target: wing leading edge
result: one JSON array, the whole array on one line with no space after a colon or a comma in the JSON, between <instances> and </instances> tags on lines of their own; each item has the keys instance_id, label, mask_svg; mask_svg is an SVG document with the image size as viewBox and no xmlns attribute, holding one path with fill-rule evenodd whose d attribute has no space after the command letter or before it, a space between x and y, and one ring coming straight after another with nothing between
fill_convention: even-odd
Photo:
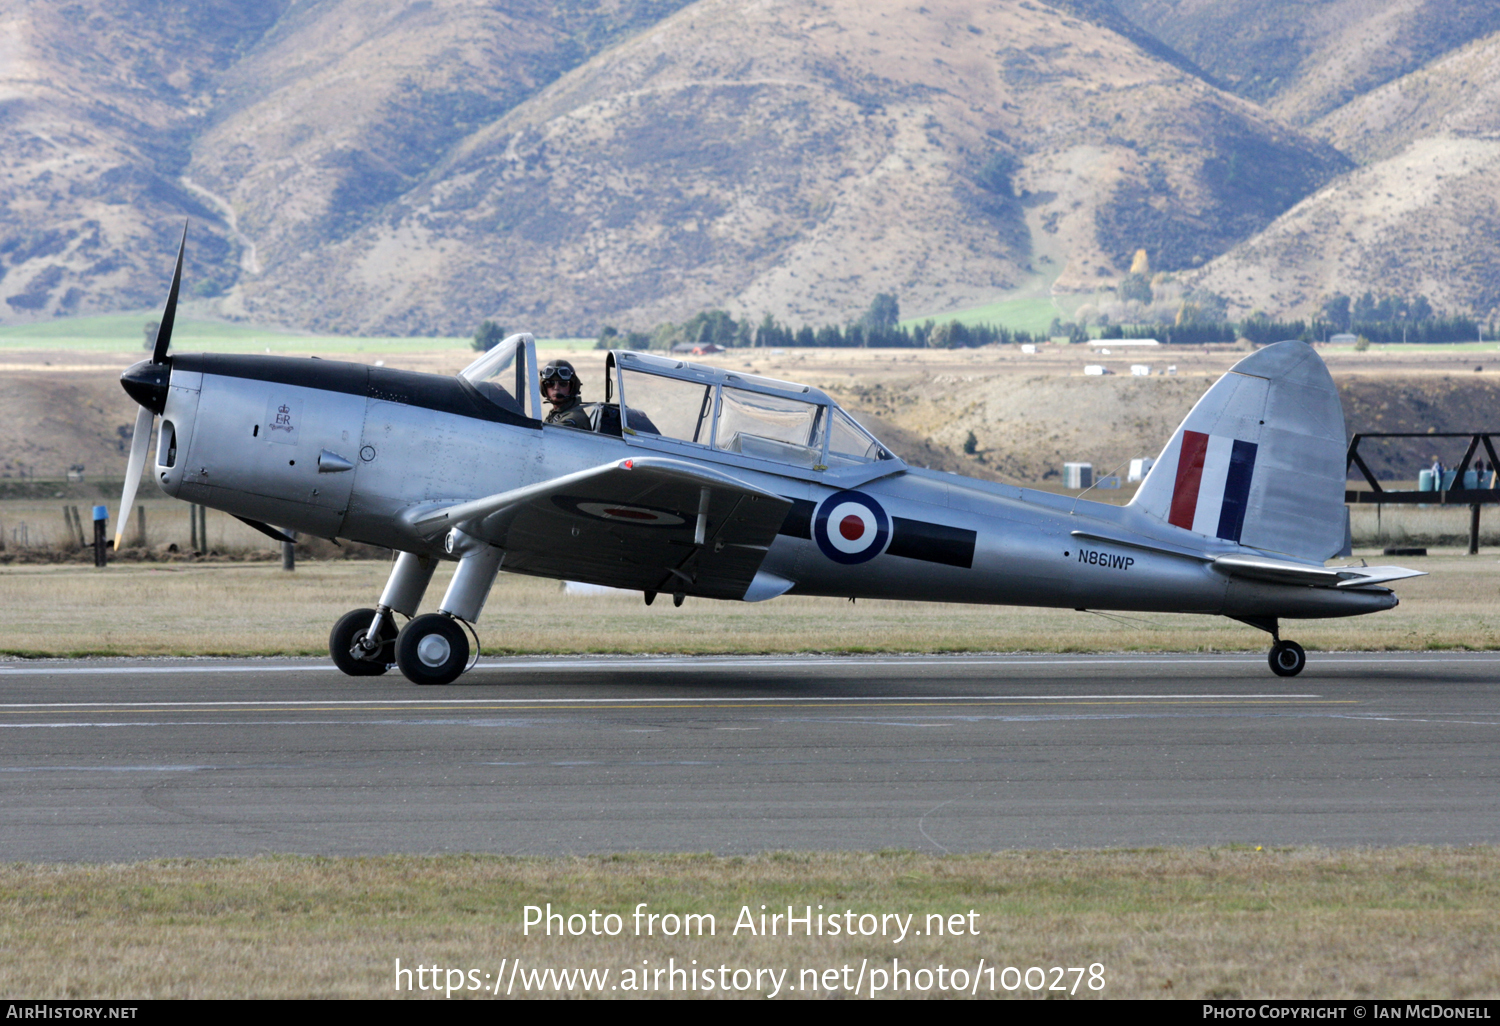
<instances>
[{"instance_id":1,"label":"wing leading edge","mask_svg":"<svg viewBox=\"0 0 1500 1026\"><path fill-rule=\"evenodd\" d=\"M412 532L427 538L455 528L506 550L505 570L644 591L683 592L702 597L743 599L792 502L723 473L668 458L640 457L611 463L491 496L437 508L427 503L403 517Z\"/></svg>"}]
</instances>

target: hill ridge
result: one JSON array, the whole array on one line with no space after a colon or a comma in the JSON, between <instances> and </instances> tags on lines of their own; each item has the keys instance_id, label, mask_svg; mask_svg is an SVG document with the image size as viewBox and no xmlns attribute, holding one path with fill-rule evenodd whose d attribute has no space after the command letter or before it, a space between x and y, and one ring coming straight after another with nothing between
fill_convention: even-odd
<instances>
[{"instance_id":1,"label":"hill ridge","mask_svg":"<svg viewBox=\"0 0 1500 1026\"><path fill-rule=\"evenodd\" d=\"M1304 25L1286 0L1023 0L771 0L751 6L712 0L518 0L501 8L475 0L328 0L315 4L209 0L182 11L147 0L101 0L87 17L13 0L0 5L11 60L0 66L1 141L0 322L144 307L158 302L180 221L192 217L187 283L221 314L339 332L467 332L483 317L554 333L591 333L606 321L641 329L709 307L812 324L856 318L877 292L897 292L906 311L960 310L1018 296L1059 297L1060 311L1117 285L1142 247L1156 270L1175 271L1244 307L1283 316L1309 313L1335 284L1346 292L1379 283L1393 239L1488 222L1494 191L1474 182L1432 194L1432 208L1396 221L1374 196L1341 210L1339 221L1389 222L1383 232L1356 232L1336 282L1315 271L1317 222L1297 220L1331 205L1339 182L1363 183L1346 152L1369 164L1419 142L1400 115L1413 104L1443 121L1438 144L1489 130L1487 91L1470 98L1460 65L1487 73L1489 6L1466 0L1446 14L1430 0L1327 0ZM1494 281L1468 232L1397 279L1458 311L1494 303ZM1357 41L1363 54L1405 26L1415 33L1328 111L1325 48ZM1239 72L1265 42L1214 29L1239 24L1288 30L1286 83L1248 81ZM1419 76L1438 84L1413 101Z\"/></svg>"}]
</instances>

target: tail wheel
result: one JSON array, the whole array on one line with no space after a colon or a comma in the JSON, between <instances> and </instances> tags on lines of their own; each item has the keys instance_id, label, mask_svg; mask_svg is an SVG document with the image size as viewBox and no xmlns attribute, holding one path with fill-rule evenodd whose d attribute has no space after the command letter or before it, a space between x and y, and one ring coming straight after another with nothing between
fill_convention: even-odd
<instances>
[{"instance_id":1,"label":"tail wheel","mask_svg":"<svg viewBox=\"0 0 1500 1026\"><path fill-rule=\"evenodd\" d=\"M469 640L462 626L451 617L437 613L415 617L400 633L395 644L395 660L402 673L414 683L421 685L442 685L454 681L465 669L470 655Z\"/></svg>"},{"instance_id":2,"label":"tail wheel","mask_svg":"<svg viewBox=\"0 0 1500 1026\"><path fill-rule=\"evenodd\" d=\"M1268 659L1271 670L1280 677L1292 677L1298 675L1306 666L1306 655L1304 650L1297 642L1287 641L1279 641L1271 648Z\"/></svg>"},{"instance_id":3,"label":"tail wheel","mask_svg":"<svg viewBox=\"0 0 1500 1026\"><path fill-rule=\"evenodd\" d=\"M329 639L330 656L337 667L348 676L377 676L386 673L390 664L395 661L395 645L398 630L389 615L384 621L381 632L381 646L375 658L369 659L361 658L355 649L355 644L365 637L376 614L375 609L355 609L339 619L332 628Z\"/></svg>"}]
</instances>

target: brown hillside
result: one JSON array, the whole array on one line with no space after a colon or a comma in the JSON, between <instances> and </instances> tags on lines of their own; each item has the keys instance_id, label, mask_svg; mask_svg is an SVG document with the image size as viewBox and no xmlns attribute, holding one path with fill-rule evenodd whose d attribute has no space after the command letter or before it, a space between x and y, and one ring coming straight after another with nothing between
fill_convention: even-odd
<instances>
[{"instance_id":1,"label":"brown hillside","mask_svg":"<svg viewBox=\"0 0 1500 1026\"><path fill-rule=\"evenodd\" d=\"M0 4L0 182L0 318L12 323L46 316L101 312L159 302L184 218L198 221L190 263L190 278L197 283L234 273L232 247L213 213L179 180L192 136L211 103L215 73L251 44L274 22L284 3L207 0L189 5L103 0L88 5L7 0Z\"/></svg>"},{"instance_id":2,"label":"brown hillside","mask_svg":"<svg viewBox=\"0 0 1500 1026\"><path fill-rule=\"evenodd\" d=\"M1239 316L1258 308L1275 315L1307 316L1334 292L1429 296L1437 308L1454 312L1474 310L1491 317L1500 309L1500 255L1492 243L1500 234L1500 139L1439 136L1416 141L1397 155L1353 171L1292 208L1265 230L1189 277L1191 283L1226 295Z\"/></svg>"},{"instance_id":3,"label":"brown hillside","mask_svg":"<svg viewBox=\"0 0 1500 1026\"><path fill-rule=\"evenodd\" d=\"M0 356L0 408L6 409L9 427L0 437L0 478L19 478L26 474L47 478L60 478L72 464L84 464L89 477L123 477L135 415L134 405L119 387L119 375L129 361L123 358L95 358L69 352L15 354Z\"/></svg>"},{"instance_id":4,"label":"brown hillside","mask_svg":"<svg viewBox=\"0 0 1500 1026\"><path fill-rule=\"evenodd\" d=\"M1500 6L1489 0L1114 0L1115 6L1136 23L1187 56L1234 91L1263 104L1293 124L1308 124L1359 96L1418 69L1463 44L1500 29Z\"/></svg>"},{"instance_id":5,"label":"brown hillside","mask_svg":"<svg viewBox=\"0 0 1500 1026\"><path fill-rule=\"evenodd\" d=\"M1443 432L1500 431L1500 387L1489 373L1463 373L1423 375L1394 380L1387 375L1351 374L1337 378L1349 432ZM1468 439L1372 439L1361 444L1360 455L1380 480L1416 480L1419 471L1430 466L1435 457L1451 468L1459 463Z\"/></svg>"},{"instance_id":6,"label":"brown hillside","mask_svg":"<svg viewBox=\"0 0 1500 1026\"><path fill-rule=\"evenodd\" d=\"M710 307L817 324L858 316L876 292L897 292L907 315L958 309L1016 296L1110 289L1136 252L1234 300L1233 313L1308 314L1331 292L1426 293L1442 310L1490 312L1500 301L1500 275L1486 243L1497 225L1494 153L1500 6L1489 0L938 0L772 0L751 6L726 0L392 0L34 3L0 0L0 300L0 322L156 305L182 219L193 218L187 285L221 314L333 331L468 332L485 316L551 333L647 327Z\"/></svg>"},{"instance_id":7,"label":"brown hillside","mask_svg":"<svg viewBox=\"0 0 1500 1026\"><path fill-rule=\"evenodd\" d=\"M435 323L457 330L489 315L554 331L594 331L604 320L642 328L711 305L813 323L857 316L877 291L896 291L909 312L971 306L1058 270L1047 250L1065 262L1055 288L1086 290L1114 281L1142 245L1162 269L1196 266L1263 224L1346 165L1342 158L1100 26L1024 0L938 0L914 11L893 0L786 0L748 8L725 0L701 0L653 28L598 56L470 138L377 222L306 261L273 268L244 288L249 310L299 309L324 328L406 330Z\"/></svg>"},{"instance_id":8,"label":"brown hillside","mask_svg":"<svg viewBox=\"0 0 1500 1026\"><path fill-rule=\"evenodd\" d=\"M1331 182L1267 227L1189 278L1189 282L1230 297L1235 315L1261 309L1275 316L1303 317L1314 313L1331 294L1427 295L1441 311L1490 315L1500 307L1500 261L1490 243L1500 225L1500 115L1500 33L1492 33L1361 96L1317 120L1311 130L1367 166ZM1414 16L1414 5L1390 5L1381 26L1407 25ZM1472 31L1482 18L1463 27Z\"/></svg>"},{"instance_id":9,"label":"brown hillside","mask_svg":"<svg viewBox=\"0 0 1500 1026\"><path fill-rule=\"evenodd\" d=\"M301 319L308 311L290 310L275 300L275 292L319 262L323 247L353 235L383 208L419 183L451 146L516 105L622 31L637 26L637 6L665 12L683 3L633 4L619 0L590 5L525 2L497 5L466 0L394 4L381 0L340 0L290 9L254 52L223 75L221 98L209 127L193 145L192 180L216 196L219 208L235 218L246 248L242 261L254 309L264 317ZM230 314L244 310L238 293L223 305Z\"/></svg>"},{"instance_id":10,"label":"brown hillside","mask_svg":"<svg viewBox=\"0 0 1500 1026\"><path fill-rule=\"evenodd\" d=\"M933 368L937 373L876 381L861 373L859 382L832 389L899 453L917 464L972 476L1026 484L1059 483L1063 461L1092 461L1096 474L1118 473L1123 481L1130 458L1156 455L1207 387L1234 360L1228 354L1202 357L1178 351L1148 357L1158 373L1167 359L1179 363L1185 374L1174 377L1087 377L1065 364L1027 368L1024 358L997 368ZM1348 433L1500 430L1500 390L1495 370L1475 375L1471 365L1455 368L1453 359L1434 358L1431 364L1416 355L1391 367L1375 361L1334 361ZM1411 480L1437 456L1451 467L1461 459L1466 439L1369 441L1360 450L1381 480ZM962 453L963 443L972 431L979 451L973 458Z\"/></svg>"},{"instance_id":11,"label":"brown hillside","mask_svg":"<svg viewBox=\"0 0 1500 1026\"><path fill-rule=\"evenodd\" d=\"M421 177L450 144L600 49L679 6L684 0L573 0L497 5L470 0L331 0L314 4L275 0L198 0L188 5L149 0L102 0L87 5L0 0L0 166L0 201L7 214L0 226L0 319L9 322L158 305L184 218L193 219L187 284L210 296L231 287L221 306L231 316L242 309L232 285L264 268L314 258L321 243L353 231ZM271 303L260 312L269 321L297 321L306 311Z\"/></svg>"},{"instance_id":12,"label":"brown hillside","mask_svg":"<svg viewBox=\"0 0 1500 1026\"><path fill-rule=\"evenodd\" d=\"M107 0L91 9L11 3L2 7L14 58L2 71L8 131L0 140L11 223L0 227L0 315L12 321L157 303L180 217L194 217L188 285L215 294L222 313L329 330L465 331L487 315L549 331L593 331L606 319L641 328L712 305L818 323L857 314L877 291L897 291L911 314L973 305L1022 289L1088 290L1115 281L1139 246L1160 269L1195 267L1246 237L1347 165L1336 152L1202 82L1172 49L1122 21L1105 0L941 0L916 8L890 0L781 0L757 6L701 0L676 13L677 0L579 0L495 5L474 0L331 0L316 4L199 4L178 13L151 0Z\"/></svg>"},{"instance_id":13,"label":"brown hillside","mask_svg":"<svg viewBox=\"0 0 1500 1026\"><path fill-rule=\"evenodd\" d=\"M1418 139L1441 137L1495 137L1500 131L1500 31L1457 50L1412 73L1357 98L1317 121L1311 130L1363 164L1393 156Z\"/></svg>"}]
</instances>

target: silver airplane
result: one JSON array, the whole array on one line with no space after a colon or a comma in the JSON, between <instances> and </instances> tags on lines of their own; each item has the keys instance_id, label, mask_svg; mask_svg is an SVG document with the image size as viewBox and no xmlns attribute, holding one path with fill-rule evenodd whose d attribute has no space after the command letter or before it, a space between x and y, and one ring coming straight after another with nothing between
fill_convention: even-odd
<instances>
[{"instance_id":1,"label":"silver airplane","mask_svg":"<svg viewBox=\"0 0 1500 1026\"><path fill-rule=\"evenodd\" d=\"M1240 361L1205 393L1170 439L1129 505L1117 506L909 467L828 396L815 388L631 351L607 353L602 402L591 405L592 430L544 424L536 347L531 334L514 334L452 378L314 358L168 353L183 265L181 248L152 357L122 374L122 387L140 404L120 510L130 509L160 416L152 477L166 494L226 512L278 539L288 530L388 547L399 553L377 604L345 614L331 629L330 655L349 676L383 675L392 663L417 685L450 683L470 666L469 636L500 570L641 591L648 605L661 593L753 603L786 594L1223 615L1271 633L1270 668L1281 677L1299 674L1307 660L1301 645L1279 637L1279 619L1343 617L1393 608L1399 600L1384 584L1420 573L1399 567L1324 566L1349 550L1344 421L1328 369L1311 347L1293 340L1266 347ZM436 613L416 615L435 568L444 559L458 564Z\"/></svg>"}]
</instances>

